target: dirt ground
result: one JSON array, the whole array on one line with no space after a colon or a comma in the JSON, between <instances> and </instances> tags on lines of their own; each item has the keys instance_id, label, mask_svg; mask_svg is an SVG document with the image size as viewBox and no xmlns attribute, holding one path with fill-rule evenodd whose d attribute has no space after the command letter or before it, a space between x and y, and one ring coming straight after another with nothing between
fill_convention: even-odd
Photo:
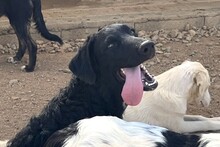
<instances>
[{"instance_id":1,"label":"dirt ground","mask_svg":"<svg viewBox=\"0 0 220 147\"><path fill-rule=\"evenodd\" d=\"M28 57L23 57L23 63L14 65L6 62L8 54L0 55L0 90L1 94L0 101L0 139L9 139L25 125L32 115L38 114L45 104L46 105L51 98L59 92L59 90L67 84L71 77L71 73L66 73L61 70L68 68L68 63L75 54L74 52L65 53L65 52L52 54L44 53L38 53L38 58L36 71L31 73L26 73L19 71L20 67L24 64ZM156 75L163 72L172 67L181 63L186 59L190 59L194 61L200 61L208 70L211 76L212 83L210 89L212 100L211 105L207 108L199 107L195 105L191 105L188 113L204 115L208 117L220 116L220 52L219 50L220 46L219 42L220 38L216 37L204 37L198 42L194 42L188 47L183 42L173 42L167 43L163 46L171 48L170 54L157 54L155 58L147 62L148 69L152 74ZM60 5L53 5L43 0L44 8L57 7ZM61 6L65 7L64 2Z\"/></svg>"}]
</instances>

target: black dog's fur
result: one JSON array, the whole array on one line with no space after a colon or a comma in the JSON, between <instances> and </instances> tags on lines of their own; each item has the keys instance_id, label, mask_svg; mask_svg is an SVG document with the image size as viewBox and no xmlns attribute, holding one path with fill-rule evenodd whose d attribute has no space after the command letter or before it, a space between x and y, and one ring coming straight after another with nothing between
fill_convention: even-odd
<instances>
[{"instance_id":1,"label":"black dog's fur","mask_svg":"<svg viewBox=\"0 0 220 147\"><path fill-rule=\"evenodd\" d=\"M84 118L89 118L95 116L110 115L122 118L122 114L124 110L123 101L121 95L122 88L124 83L125 82L118 77L118 72L121 68L137 66L146 60L152 58L155 53L154 44L151 42L144 42L143 38L135 37L134 30L125 25L116 24L107 26L88 38L76 56L72 60L69 65L70 70L77 76L72 78L68 86L60 91L60 93L50 101L48 105L42 111L39 116L33 117L25 127L15 136L15 138L9 141L8 146L13 147L42 147L49 136L56 131L65 127L72 123Z\"/></svg>"},{"instance_id":2,"label":"black dog's fur","mask_svg":"<svg viewBox=\"0 0 220 147\"><path fill-rule=\"evenodd\" d=\"M11 25L15 31L16 34L18 39L19 44L19 48L18 51L15 56L11 59L12 61L10 62L16 62L21 60L27 48L29 53L29 64L24 67L24 69L28 72L30 72L34 70L36 64L37 48L36 44L32 38L31 37L29 30L30 26L30 22L33 14L33 18L36 24L37 29L43 37L49 40L58 42L63 45L63 41L56 35L49 33L45 25L45 24L41 10L41 0L0 0L0 16L5 15L9 20Z\"/></svg>"}]
</instances>

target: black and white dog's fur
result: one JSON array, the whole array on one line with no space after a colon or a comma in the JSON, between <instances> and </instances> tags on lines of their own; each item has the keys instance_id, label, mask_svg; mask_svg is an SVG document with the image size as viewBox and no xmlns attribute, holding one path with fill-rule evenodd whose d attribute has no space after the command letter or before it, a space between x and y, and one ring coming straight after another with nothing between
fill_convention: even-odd
<instances>
[{"instance_id":1,"label":"black and white dog's fur","mask_svg":"<svg viewBox=\"0 0 220 147\"><path fill-rule=\"evenodd\" d=\"M48 138L56 131L64 128L73 123L85 118L90 118L96 116L101 116L105 115L116 116L121 118L124 111L124 102L131 105L137 105L141 100L144 88L151 87L146 82L142 82L145 78L149 78L149 74L139 66L141 63L151 58L155 55L154 43L142 39L136 36L134 30L126 25L118 24L114 24L105 27L89 37L88 38L78 53L71 61L69 65L70 70L74 73L76 77L73 77L67 87L61 90L61 92L49 102L49 103L38 116L34 116L22 130L12 139L7 144L8 147L42 147ZM130 88L130 81L137 85ZM121 72L122 67L125 71L125 75ZM142 84L142 89L137 89L137 87L141 87ZM125 78L128 74L129 79Z\"/></svg>"},{"instance_id":2,"label":"black and white dog's fur","mask_svg":"<svg viewBox=\"0 0 220 147\"><path fill-rule=\"evenodd\" d=\"M84 119L77 122L62 130L60 130L53 134L48 140L44 147L220 147L220 134L218 133L214 134L214 133L198 135L186 135L173 132L161 127L146 124L138 122L127 122L116 117L108 116L98 116L88 119Z\"/></svg>"},{"instance_id":3,"label":"black and white dog's fur","mask_svg":"<svg viewBox=\"0 0 220 147\"><path fill-rule=\"evenodd\" d=\"M33 14L33 18L36 24L37 29L43 37L49 40L58 42L61 44L63 44L62 40L56 35L49 33L45 25L45 24L41 10L41 0L0 0L0 17L3 15L7 17L9 20L11 25L15 31L16 34L18 39L19 47L18 51L14 57L12 57L8 58L8 61L12 63L16 63L16 62L21 60L26 50L27 49L28 49L29 55L29 64L21 68L25 70L25 71L30 72L34 70L36 64L37 52L37 47L34 40L32 39L29 31L31 19Z\"/></svg>"}]
</instances>

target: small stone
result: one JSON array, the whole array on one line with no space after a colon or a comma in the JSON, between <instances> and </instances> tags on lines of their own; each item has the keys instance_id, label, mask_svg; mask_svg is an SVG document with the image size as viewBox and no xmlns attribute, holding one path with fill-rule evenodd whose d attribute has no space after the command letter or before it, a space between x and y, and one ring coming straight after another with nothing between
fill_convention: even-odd
<instances>
[{"instance_id":1,"label":"small stone","mask_svg":"<svg viewBox=\"0 0 220 147\"><path fill-rule=\"evenodd\" d=\"M65 50L72 47L71 45L72 44L66 43L62 45L61 48L63 50Z\"/></svg>"},{"instance_id":2,"label":"small stone","mask_svg":"<svg viewBox=\"0 0 220 147\"><path fill-rule=\"evenodd\" d=\"M4 49L4 46L0 44L0 49Z\"/></svg>"},{"instance_id":3,"label":"small stone","mask_svg":"<svg viewBox=\"0 0 220 147\"><path fill-rule=\"evenodd\" d=\"M58 44L53 44L52 46L55 48L59 48Z\"/></svg>"},{"instance_id":4,"label":"small stone","mask_svg":"<svg viewBox=\"0 0 220 147\"><path fill-rule=\"evenodd\" d=\"M188 24L187 23L184 30L187 31L190 29L190 25Z\"/></svg>"},{"instance_id":5,"label":"small stone","mask_svg":"<svg viewBox=\"0 0 220 147\"><path fill-rule=\"evenodd\" d=\"M163 54L165 52L157 50L156 53L159 54Z\"/></svg>"},{"instance_id":6,"label":"small stone","mask_svg":"<svg viewBox=\"0 0 220 147\"><path fill-rule=\"evenodd\" d=\"M164 53L164 56L168 58L170 57L171 53Z\"/></svg>"},{"instance_id":7,"label":"small stone","mask_svg":"<svg viewBox=\"0 0 220 147\"><path fill-rule=\"evenodd\" d=\"M6 45L7 48L10 48L10 44L8 42Z\"/></svg>"},{"instance_id":8,"label":"small stone","mask_svg":"<svg viewBox=\"0 0 220 147\"><path fill-rule=\"evenodd\" d=\"M192 28L193 30L197 30L196 26L193 26Z\"/></svg>"},{"instance_id":9,"label":"small stone","mask_svg":"<svg viewBox=\"0 0 220 147\"><path fill-rule=\"evenodd\" d=\"M164 45L162 43L158 43L157 42L156 47L162 47Z\"/></svg>"},{"instance_id":10,"label":"small stone","mask_svg":"<svg viewBox=\"0 0 220 147\"><path fill-rule=\"evenodd\" d=\"M183 35L180 31L177 36L178 39L182 39L183 37Z\"/></svg>"},{"instance_id":11,"label":"small stone","mask_svg":"<svg viewBox=\"0 0 220 147\"><path fill-rule=\"evenodd\" d=\"M159 58L156 58L158 64L159 63L161 62Z\"/></svg>"},{"instance_id":12,"label":"small stone","mask_svg":"<svg viewBox=\"0 0 220 147\"><path fill-rule=\"evenodd\" d=\"M142 30L138 32L138 36L141 37L145 36L146 32L143 30Z\"/></svg>"},{"instance_id":13,"label":"small stone","mask_svg":"<svg viewBox=\"0 0 220 147\"><path fill-rule=\"evenodd\" d=\"M166 52L171 53L171 47L166 47Z\"/></svg>"},{"instance_id":14,"label":"small stone","mask_svg":"<svg viewBox=\"0 0 220 147\"><path fill-rule=\"evenodd\" d=\"M36 40L36 42L39 46L40 45L44 44L44 41L40 40Z\"/></svg>"},{"instance_id":15,"label":"small stone","mask_svg":"<svg viewBox=\"0 0 220 147\"><path fill-rule=\"evenodd\" d=\"M151 66L155 65L155 62L154 61L150 61L149 63L148 61L148 65L152 65Z\"/></svg>"},{"instance_id":16,"label":"small stone","mask_svg":"<svg viewBox=\"0 0 220 147\"><path fill-rule=\"evenodd\" d=\"M18 79L14 79L9 81L9 85L12 86L15 84L19 83L19 80Z\"/></svg>"},{"instance_id":17,"label":"small stone","mask_svg":"<svg viewBox=\"0 0 220 147\"><path fill-rule=\"evenodd\" d=\"M68 69L59 69L58 71L65 73L70 73L72 72Z\"/></svg>"},{"instance_id":18,"label":"small stone","mask_svg":"<svg viewBox=\"0 0 220 147\"><path fill-rule=\"evenodd\" d=\"M204 34L205 37L209 37L209 34L207 33Z\"/></svg>"},{"instance_id":19,"label":"small stone","mask_svg":"<svg viewBox=\"0 0 220 147\"><path fill-rule=\"evenodd\" d=\"M20 98L15 96L14 96L10 97L14 100L18 100Z\"/></svg>"},{"instance_id":20,"label":"small stone","mask_svg":"<svg viewBox=\"0 0 220 147\"><path fill-rule=\"evenodd\" d=\"M157 35L155 35L151 37L151 40L155 42L158 40L159 36Z\"/></svg>"},{"instance_id":21,"label":"small stone","mask_svg":"<svg viewBox=\"0 0 220 147\"><path fill-rule=\"evenodd\" d=\"M22 98L21 101L28 101L28 99L26 98Z\"/></svg>"},{"instance_id":22,"label":"small stone","mask_svg":"<svg viewBox=\"0 0 220 147\"><path fill-rule=\"evenodd\" d=\"M195 41L196 42L200 42L200 39L196 38Z\"/></svg>"},{"instance_id":23,"label":"small stone","mask_svg":"<svg viewBox=\"0 0 220 147\"><path fill-rule=\"evenodd\" d=\"M79 42L85 42L87 40L85 39L77 39L74 41Z\"/></svg>"},{"instance_id":24,"label":"small stone","mask_svg":"<svg viewBox=\"0 0 220 147\"><path fill-rule=\"evenodd\" d=\"M169 34L171 38L173 38L177 37L178 33L178 30L174 29L176 30L171 30Z\"/></svg>"},{"instance_id":25,"label":"small stone","mask_svg":"<svg viewBox=\"0 0 220 147\"><path fill-rule=\"evenodd\" d=\"M203 26L202 28L203 30L207 30L207 26Z\"/></svg>"},{"instance_id":26,"label":"small stone","mask_svg":"<svg viewBox=\"0 0 220 147\"><path fill-rule=\"evenodd\" d=\"M172 60L173 63L177 63L177 60Z\"/></svg>"},{"instance_id":27,"label":"small stone","mask_svg":"<svg viewBox=\"0 0 220 147\"><path fill-rule=\"evenodd\" d=\"M181 41L184 43L188 43L190 41L185 40Z\"/></svg>"},{"instance_id":28,"label":"small stone","mask_svg":"<svg viewBox=\"0 0 220 147\"><path fill-rule=\"evenodd\" d=\"M161 31L157 30L152 33L155 35L159 35L159 32Z\"/></svg>"},{"instance_id":29,"label":"small stone","mask_svg":"<svg viewBox=\"0 0 220 147\"><path fill-rule=\"evenodd\" d=\"M196 34L197 33L193 30L189 30L189 33L191 37L194 37Z\"/></svg>"},{"instance_id":30,"label":"small stone","mask_svg":"<svg viewBox=\"0 0 220 147\"><path fill-rule=\"evenodd\" d=\"M186 39L187 41L191 41L192 39L192 37L191 36L187 36Z\"/></svg>"},{"instance_id":31,"label":"small stone","mask_svg":"<svg viewBox=\"0 0 220 147\"><path fill-rule=\"evenodd\" d=\"M165 41L165 38L161 37L159 37L158 40L161 41Z\"/></svg>"},{"instance_id":32,"label":"small stone","mask_svg":"<svg viewBox=\"0 0 220 147\"><path fill-rule=\"evenodd\" d=\"M186 46L188 47L192 45L192 43L187 43Z\"/></svg>"},{"instance_id":33,"label":"small stone","mask_svg":"<svg viewBox=\"0 0 220 147\"><path fill-rule=\"evenodd\" d=\"M166 50L165 46L164 48L161 48L161 51L166 51Z\"/></svg>"},{"instance_id":34,"label":"small stone","mask_svg":"<svg viewBox=\"0 0 220 147\"><path fill-rule=\"evenodd\" d=\"M210 47L214 46L215 43L214 42L210 42L206 45Z\"/></svg>"},{"instance_id":35,"label":"small stone","mask_svg":"<svg viewBox=\"0 0 220 147\"><path fill-rule=\"evenodd\" d=\"M54 50L49 51L50 54L53 54L57 52Z\"/></svg>"},{"instance_id":36,"label":"small stone","mask_svg":"<svg viewBox=\"0 0 220 147\"><path fill-rule=\"evenodd\" d=\"M191 52L189 56L193 56L197 53L193 51L194 52Z\"/></svg>"}]
</instances>

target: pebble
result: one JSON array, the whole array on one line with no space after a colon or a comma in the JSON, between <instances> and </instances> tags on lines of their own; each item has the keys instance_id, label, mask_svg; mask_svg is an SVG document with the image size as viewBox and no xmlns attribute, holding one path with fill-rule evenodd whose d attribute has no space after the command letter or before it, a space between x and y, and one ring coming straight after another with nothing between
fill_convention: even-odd
<instances>
[{"instance_id":1,"label":"pebble","mask_svg":"<svg viewBox=\"0 0 220 147\"><path fill-rule=\"evenodd\" d=\"M154 46L158 47L162 47L164 45L162 43L158 43Z\"/></svg>"},{"instance_id":2,"label":"pebble","mask_svg":"<svg viewBox=\"0 0 220 147\"><path fill-rule=\"evenodd\" d=\"M187 31L190 29L190 25L188 24L187 23L184 30Z\"/></svg>"},{"instance_id":3,"label":"pebble","mask_svg":"<svg viewBox=\"0 0 220 147\"><path fill-rule=\"evenodd\" d=\"M14 100L18 100L20 98L15 96L14 96L10 97Z\"/></svg>"},{"instance_id":4,"label":"pebble","mask_svg":"<svg viewBox=\"0 0 220 147\"><path fill-rule=\"evenodd\" d=\"M189 30L189 33L191 37L194 37L196 35L196 31L192 30Z\"/></svg>"},{"instance_id":5,"label":"pebble","mask_svg":"<svg viewBox=\"0 0 220 147\"><path fill-rule=\"evenodd\" d=\"M207 30L207 26L203 26L202 28L203 30Z\"/></svg>"},{"instance_id":6,"label":"pebble","mask_svg":"<svg viewBox=\"0 0 220 147\"><path fill-rule=\"evenodd\" d=\"M58 71L65 73L70 73L72 72L68 69L59 69Z\"/></svg>"},{"instance_id":7,"label":"pebble","mask_svg":"<svg viewBox=\"0 0 220 147\"><path fill-rule=\"evenodd\" d=\"M187 43L186 46L188 47L192 45L192 43Z\"/></svg>"},{"instance_id":8,"label":"pebble","mask_svg":"<svg viewBox=\"0 0 220 147\"><path fill-rule=\"evenodd\" d=\"M141 37L142 37L147 33L143 30L142 30L138 32L138 36Z\"/></svg>"},{"instance_id":9,"label":"pebble","mask_svg":"<svg viewBox=\"0 0 220 147\"><path fill-rule=\"evenodd\" d=\"M12 86L20 82L19 81L18 79L13 79L9 81L9 85Z\"/></svg>"},{"instance_id":10,"label":"pebble","mask_svg":"<svg viewBox=\"0 0 220 147\"><path fill-rule=\"evenodd\" d=\"M191 36L187 36L186 39L187 41L191 41L192 39L192 37Z\"/></svg>"},{"instance_id":11,"label":"pebble","mask_svg":"<svg viewBox=\"0 0 220 147\"><path fill-rule=\"evenodd\" d=\"M196 38L195 41L196 42L200 42L200 39Z\"/></svg>"},{"instance_id":12,"label":"pebble","mask_svg":"<svg viewBox=\"0 0 220 147\"><path fill-rule=\"evenodd\" d=\"M165 52L158 50L155 52L158 54L163 54Z\"/></svg>"},{"instance_id":13,"label":"pebble","mask_svg":"<svg viewBox=\"0 0 220 147\"><path fill-rule=\"evenodd\" d=\"M176 30L171 30L171 32L169 34L171 38L173 38L177 37L178 33L178 30L174 29Z\"/></svg>"}]
</instances>

